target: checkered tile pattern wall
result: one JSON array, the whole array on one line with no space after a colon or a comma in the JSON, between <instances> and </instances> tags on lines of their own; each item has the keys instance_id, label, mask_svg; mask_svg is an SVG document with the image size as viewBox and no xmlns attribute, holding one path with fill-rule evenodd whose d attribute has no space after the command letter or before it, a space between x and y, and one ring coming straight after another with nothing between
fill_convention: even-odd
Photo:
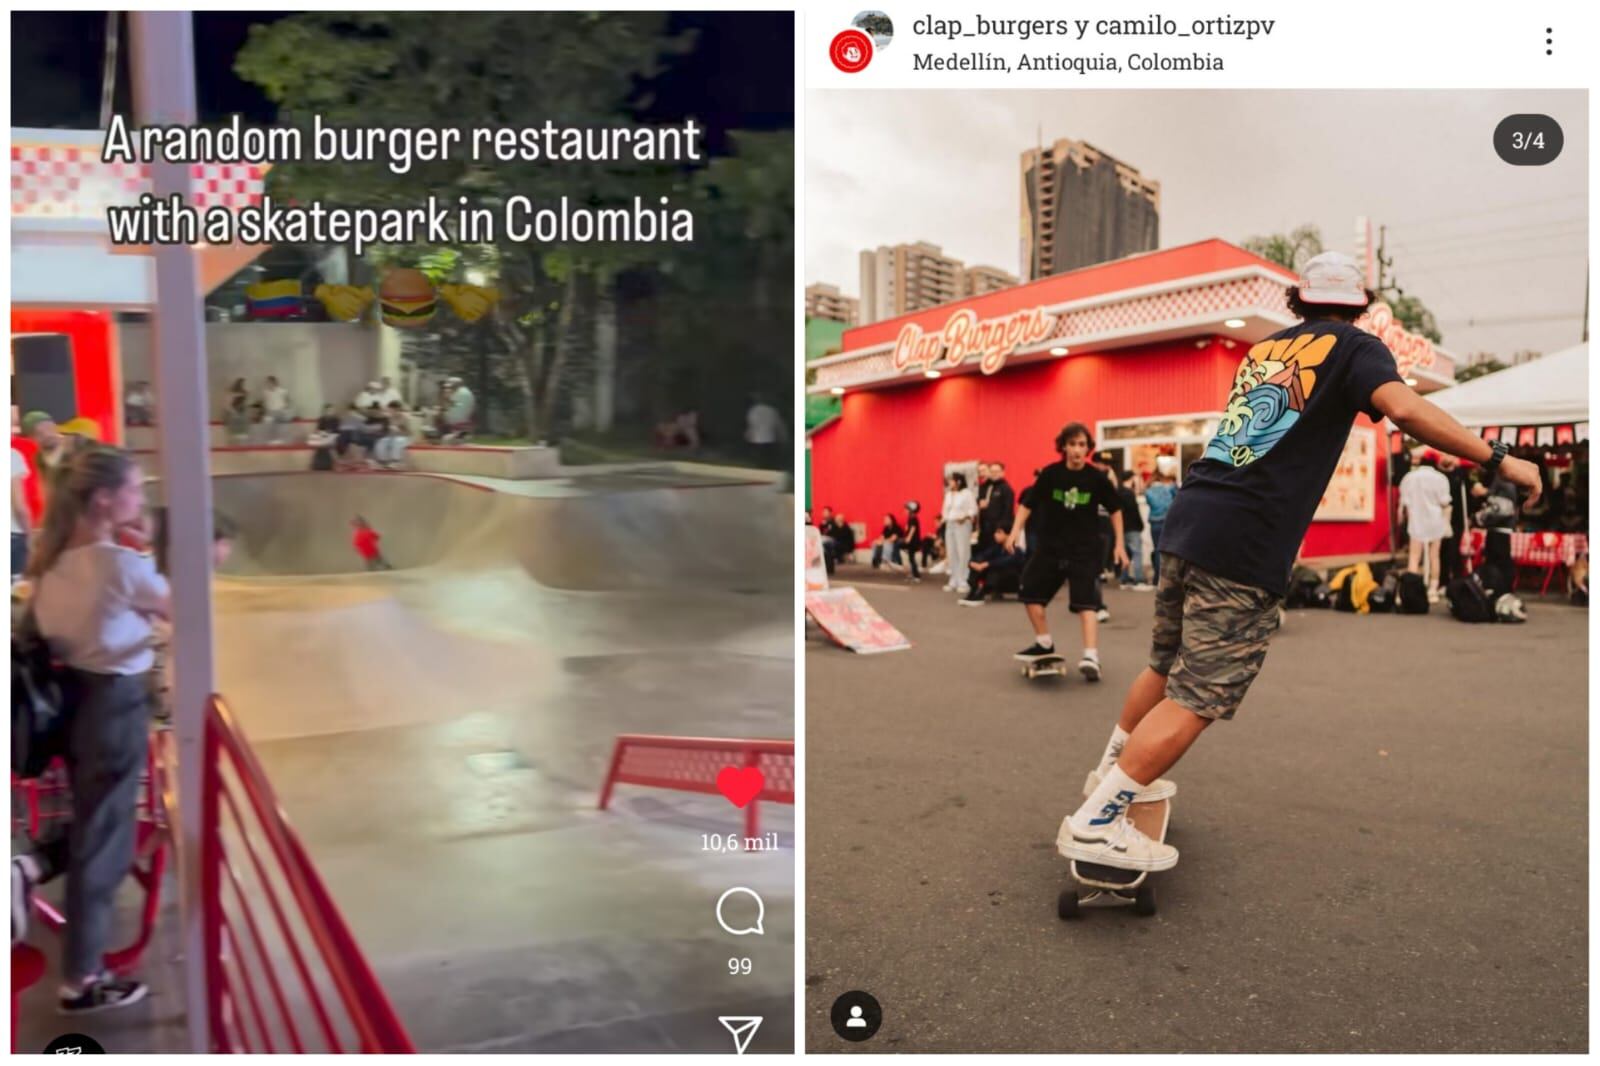
<instances>
[{"instance_id":1,"label":"checkered tile pattern wall","mask_svg":"<svg viewBox=\"0 0 1600 1066\"><path fill-rule=\"evenodd\" d=\"M102 162L97 148L65 145L23 145L11 148L11 212L13 219L91 219L103 216L107 207L134 205L152 187L149 164ZM257 164L196 164L191 167L191 193L188 202L202 209L220 206L235 210L260 201L264 193L266 168Z\"/></svg>"}]
</instances>

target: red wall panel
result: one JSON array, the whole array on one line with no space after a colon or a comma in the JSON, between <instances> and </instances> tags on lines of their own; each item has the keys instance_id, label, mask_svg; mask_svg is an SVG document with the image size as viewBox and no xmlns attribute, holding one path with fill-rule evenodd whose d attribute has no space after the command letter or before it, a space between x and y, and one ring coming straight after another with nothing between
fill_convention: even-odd
<instances>
[{"instance_id":1,"label":"red wall panel","mask_svg":"<svg viewBox=\"0 0 1600 1066\"><path fill-rule=\"evenodd\" d=\"M121 428L115 382L115 325L111 312L80 310L15 310L11 312L11 333L58 333L69 335L72 350L78 414L98 422L104 442L115 444L121 442Z\"/></svg>"},{"instance_id":2,"label":"red wall panel","mask_svg":"<svg viewBox=\"0 0 1600 1066\"><path fill-rule=\"evenodd\" d=\"M1053 438L1065 423L1081 420L1095 430L1097 420L1152 418L1221 410L1245 348L1213 337L1200 348L1191 340L1068 357L1004 370L994 376L967 374L895 387L855 391L844 395L842 416L812 437L813 511L829 505L851 522L863 522L874 537L886 510L900 514L907 499L920 500L929 519L923 524L931 533L942 498L941 472L946 461L999 460L1007 465L1008 479L1019 490L1031 482L1033 469L1055 460ZM1381 498L1375 522L1316 524L1307 539L1307 556L1352 554L1381 550L1388 529ZM1379 446L1379 485L1386 479L1386 448Z\"/></svg>"}]
</instances>

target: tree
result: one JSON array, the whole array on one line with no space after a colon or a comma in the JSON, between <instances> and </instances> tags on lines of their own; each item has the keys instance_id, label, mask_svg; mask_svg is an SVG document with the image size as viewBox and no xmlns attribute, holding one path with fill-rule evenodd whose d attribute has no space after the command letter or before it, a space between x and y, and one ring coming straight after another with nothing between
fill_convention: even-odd
<instances>
[{"instance_id":1,"label":"tree","mask_svg":"<svg viewBox=\"0 0 1600 1066\"><path fill-rule=\"evenodd\" d=\"M1323 241L1318 227L1308 224L1298 227L1287 234L1272 234L1264 236L1253 236L1244 240L1241 246L1247 250L1297 273L1308 260L1324 251Z\"/></svg>"},{"instance_id":2,"label":"tree","mask_svg":"<svg viewBox=\"0 0 1600 1066\"><path fill-rule=\"evenodd\" d=\"M1398 293L1393 295L1383 297L1393 311L1395 318L1408 330L1426 337L1436 344L1442 343L1442 334L1438 328L1433 315L1417 297Z\"/></svg>"},{"instance_id":3,"label":"tree","mask_svg":"<svg viewBox=\"0 0 1600 1066\"><path fill-rule=\"evenodd\" d=\"M640 84L660 74L664 62L692 47L692 34L668 35L663 13L312 13L256 27L235 63L240 76L259 85L278 106L280 122L308 130L314 114L329 126L351 128L461 128L626 125ZM492 243L376 248L369 260L414 265L426 256L449 251L453 269L482 271L502 293L492 323L523 398L525 429L532 436L552 434L564 372L573 350L575 317L584 292L657 255L654 245L540 244L512 242L502 234ZM618 204L684 194L687 176L676 166L559 165L544 161L473 160L460 150L449 160L415 163L402 174L381 162L305 162L275 167L269 179L273 196L354 206L413 207L433 196L453 205L461 195L499 215L510 197L524 194L543 207L565 197L575 205ZM435 337L458 332L442 321Z\"/></svg>"},{"instance_id":4,"label":"tree","mask_svg":"<svg viewBox=\"0 0 1600 1066\"><path fill-rule=\"evenodd\" d=\"M1506 369L1506 365L1492 356L1485 359L1472 361L1466 366L1456 369L1455 380L1458 384Z\"/></svg>"}]
</instances>

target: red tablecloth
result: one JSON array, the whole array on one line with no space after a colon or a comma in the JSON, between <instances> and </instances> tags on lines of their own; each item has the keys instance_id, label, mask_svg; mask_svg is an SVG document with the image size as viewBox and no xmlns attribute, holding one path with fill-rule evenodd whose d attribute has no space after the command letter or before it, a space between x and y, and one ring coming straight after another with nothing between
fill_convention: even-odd
<instances>
[{"instance_id":1,"label":"red tablecloth","mask_svg":"<svg viewBox=\"0 0 1600 1066\"><path fill-rule=\"evenodd\" d=\"M1513 532L1510 537L1513 562L1519 566L1547 566L1559 564L1570 567L1579 557L1587 554L1587 535L1578 533L1530 532ZM1481 529L1470 529L1464 535L1464 555L1475 560L1479 559L1483 551L1485 531Z\"/></svg>"}]
</instances>

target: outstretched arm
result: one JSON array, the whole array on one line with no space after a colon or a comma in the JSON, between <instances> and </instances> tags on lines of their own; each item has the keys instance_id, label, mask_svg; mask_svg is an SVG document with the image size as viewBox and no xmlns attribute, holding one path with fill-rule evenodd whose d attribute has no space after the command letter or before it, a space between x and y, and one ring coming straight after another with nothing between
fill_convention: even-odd
<instances>
[{"instance_id":1,"label":"outstretched arm","mask_svg":"<svg viewBox=\"0 0 1600 1066\"><path fill-rule=\"evenodd\" d=\"M1018 505L1012 527L1005 540L1004 547L1008 553L1014 552L1016 542L1021 532L1025 527L1030 511L1026 505Z\"/></svg>"},{"instance_id":2,"label":"outstretched arm","mask_svg":"<svg viewBox=\"0 0 1600 1066\"><path fill-rule=\"evenodd\" d=\"M1402 383L1391 381L1379 387L1372 394L1372 405L1397 425L1404 432L1425 444L1480 464L1486 462L1494 453L1489 445L1447 413ZM1539 468L1533 463L1507 455L1498 468L1506 479L1529 491L1525 504L1531 504L1539 498L1542 488Z\"/></svg>"}]
</instances>

